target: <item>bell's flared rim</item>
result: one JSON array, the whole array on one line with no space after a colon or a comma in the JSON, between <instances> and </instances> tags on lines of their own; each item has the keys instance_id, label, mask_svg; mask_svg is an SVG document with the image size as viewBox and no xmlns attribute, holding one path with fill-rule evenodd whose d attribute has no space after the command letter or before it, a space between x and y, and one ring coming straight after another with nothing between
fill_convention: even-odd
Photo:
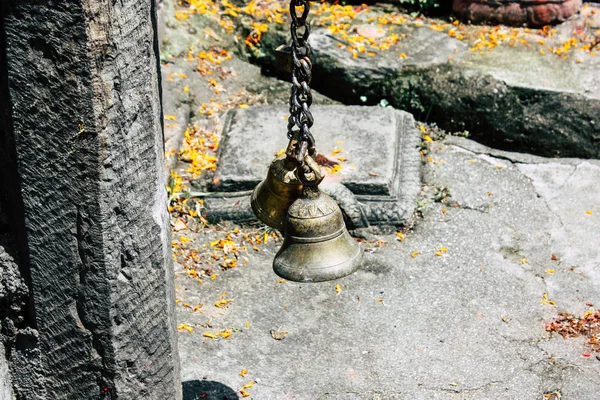
<instances>
[{"instance_id":1,"label":"bell's flared rim","mask_svg":"<svg viewBox=\"0 0 600 400\"><path fill-rule=\"evenodd\" d=\"M275 257L273 264L274 272L279 276L290 281L305 282L318 282L338 279L351 274L360 268L362 257L361 247L346 231L337 237L329 241L317 243L292 242L288 237ZM339 250L346 253L347 257L343 260L332 265L319 266L317 263L304 263L300 262L295 265L285 261L287 254L304 253L311 251L318 252L322 250L325 243L328 249L318 257L319 262L336 257L330 257L332 251ZM341 248L332 246L332 242L342 242L347 241L348 245L342 245Z\"/></svg>"}]
</instances>

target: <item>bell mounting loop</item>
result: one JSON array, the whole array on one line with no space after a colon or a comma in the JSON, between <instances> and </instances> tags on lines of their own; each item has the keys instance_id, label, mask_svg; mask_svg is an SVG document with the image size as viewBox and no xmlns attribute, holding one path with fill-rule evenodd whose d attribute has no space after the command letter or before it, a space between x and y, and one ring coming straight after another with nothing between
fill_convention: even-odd
<instances>
[{"instance_id":1,"label":"bell mounting loop","mask_svg":"<svg viewBox=\"0 0 600 400\"><path fill-rule=\"evenodd\" d=\"M285 239L273 262L273 269L277 275L292 281L315 282L337 279L355 272L359 268L362 254L358 243L352 239L346 228L342 212L336 202L329 196L321 192L318 186L325 176L316 161L315 140L310 130L315 122L310 109L312 98L310 84L312 77L311 48L308 42L311 27L307 20L310 7L309 0L290 0L291 29L292 46L280 46L277 50L278 61L286 68L291 68L292 84L289 105L290 114L287 127L288 146L284 155L275 159L269 168L267 178L256 187L251 198L252 209L259 219L268 225L285 232ZM300 7L303 11L298 15Z\"/></svg>"}]
</instances>

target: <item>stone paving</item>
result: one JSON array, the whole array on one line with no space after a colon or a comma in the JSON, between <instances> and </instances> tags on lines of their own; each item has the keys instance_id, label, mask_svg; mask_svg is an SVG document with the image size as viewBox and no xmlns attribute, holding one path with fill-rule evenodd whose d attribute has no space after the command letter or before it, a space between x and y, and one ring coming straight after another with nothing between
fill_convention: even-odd
<instances>
[{"instance_id":1,"label":"stone paving","mask_svg":"<svg viewBox=\"0 0 600 400\"><path fill-rule=\"evenodd\" d=\"M282 241L281 234L260 224L206 223L199 197L186 198L204 187L190 185L193 180L215 183L217 133L222 111L259 104L285 104L287 83L262 76L259 69L217 48L229 39L224 36L217 42L201 18L186 23L184 32L172 12L164 27L173 55L164 55L165 97L195 95L188 101L165 100L165 114L175 116L167 129L174 150L182 147L183 161L172 158L174 173L170 182L179 341L185 399L232 399L245 397L259 399L596 399L600 389L600 354L593 335L563 338L559 333L546 331L561 312L588 319L598 314L600 300L600 242L598 196L600 162L594 160L546 158L492 149L460 136L447 135L433 125L416 123L422 134L423 181L413 223L396 231L355 231L364 252L364 265L356 274L334 282L302 284L279 280L270 265ZM222 59L221 63L203 63L196 58L202 50ZM195 67L223 75L214 84ZM194 41L193 63L186 60L190 39ZM328 97L317 96L319 103L333 103Z\"/></svg>"},{"instance_id":2,"label":"stone paving","mask_svg":"<svg viewBox=\"0 0 600 400\"><path fill-rule=\"evenodd\" d=\"M400 238L396 235L366 236L362 241L364 249L364 266L358 273L338 281L318 284L301 284L279 280L270 267L281 240L252 246L257 236L252 229L226 225L188 235L193 241L188 246L219 258L246 244L248 251L239 250L238 267L219 269L217 279L203 278L200 285L180 264L176 274L179 322L184 325L179 338L183 381L214 380L238 392L246 383L256 383L245 391L258 399L477 399L508 398L537 399L554 392L568 399L595 399L600 389L600 359L583 338L567 339L545 332L545 327L561 311L579 314L595 310L599 304L600 234L598 227L597 183L600 178L600 163L594 161L535 159L516 154L496 154L470 141L453 139L433 144L425 175L420 220ZM198 399L207 387L201 385L196 393ZM273 332L286 332L279 341ZM231 244L219 245L229 235ZM438 202L440 191L448 195Z\"/></svg>"}]
</instances>

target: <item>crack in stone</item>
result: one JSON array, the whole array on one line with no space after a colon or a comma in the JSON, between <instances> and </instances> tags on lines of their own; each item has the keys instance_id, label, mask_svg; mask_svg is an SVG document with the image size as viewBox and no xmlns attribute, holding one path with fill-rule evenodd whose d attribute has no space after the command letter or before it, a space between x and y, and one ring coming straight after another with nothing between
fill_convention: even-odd
<instances>
[{"instance_id":1,"label":"crack in stone","mask_svg":"<svg viewBox=\"0 0 600 400\"><path fill-rule=\"evenodd\" d=\"M478 212L486 214L489 214L490 206L490 204L482 204L478 206L463 205L463 204L458 203L460 208L465 210L469 210Z\"/></svg>"},{"instance_id":2,"label":"crack in stone","mask_svg":"<svg viewBox=\"0 0 600 400\"><path fill-rule=\"evenodd\" d=\"M492 158L503 160L507 161L513 164L527 164L532 162L528 162L521 160L517 160L518 155L511 157L510 155L504 154L501 151L492 149L479 144L477 145L484 147L485 150L476 149L470 146L466 146L453 140L448 143L451 145L462 149L476 155L486 155Z\"/></svg>"},{"instance_id":3,"label":"crack in stone","mask_svg":"<svg viewBox=\"0 0 600 400\"><path fill-rule=\"evenodd\" d=\"M451 145L458 147L473 154L486 155L490 157L507 161L513 164L530 165L535 165L542 164L541 158L537 164L534 159L526 161L517 159L520 155L511 156L500 151L485 147L485 150L480 150L452 141ZM519 171L519 173L529 180L537 196L543 200L546 207L558 220L563 229L565 225L560 215L550 206L549 201L557 198L548 199L538 191L532 179L528 176ZM558 189L562 189L569 181L576 172L581 164L574 165L566 163L564 165L569 165L574 167L573 170Z\"/></svg>"},{"instance_id":4,"label":"crack in stone","mask_svg":"<svg viewBox=\"0 0 600 400\"><path fill-rule=\"evenodd\" d=\"M561 217L557 212L553 210L548 201L549 200L539 193L532 181L532 185L536 194L539 198L541 198L545 205L548 210L552 214L556 217L562 228L565 228L565 225ZM524 175L527 178L531 180L532 179Z\"/></svg>"},{"instance_id":5,"label":"crack in stone","mask_svg":"<svg viewBox=\"0 0 600 400\"><path fill-rule=\"evenodd\" d=\"M367 391L363 392L353 391L344 391L342 392L326 392L319 396L318 395L318 399L325 399L331 396L347 395L360 396L374 396L372 395L382 396L391 395L398 396L403 394L403 392L391 391Z\"/></svg>"},{"instance_id":6,"label":"crack in stone","mask_svg":"<svg viewBox=\"0 0 600 400\"><path fill-rule=\"evenodd\" d=\"M429 387L425 388L425 390L446 392L458 394L475 392L479 391L484 390L493 385L500 384L504 382L500 380L495 380L486 383L480 386L475 387L471 388L433 388Z\"/></svg>"}]
</instances>

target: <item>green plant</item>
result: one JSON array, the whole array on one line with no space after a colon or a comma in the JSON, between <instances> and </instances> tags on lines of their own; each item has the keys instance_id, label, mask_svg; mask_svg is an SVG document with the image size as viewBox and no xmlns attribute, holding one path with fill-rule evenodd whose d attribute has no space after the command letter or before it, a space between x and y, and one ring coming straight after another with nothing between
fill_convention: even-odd
<instances>
[{"instance_id":1,"label":"green plant","mask_svg":"<svg viewBox=\"0 0 600 400\"><path fill-rule=\"evenodd\" d=\"M440 2L437 0L399 0L399 3L404 6L406 6L420 13L425 13L430 12L440 7Z\"/></svg>"}]
</instances>

